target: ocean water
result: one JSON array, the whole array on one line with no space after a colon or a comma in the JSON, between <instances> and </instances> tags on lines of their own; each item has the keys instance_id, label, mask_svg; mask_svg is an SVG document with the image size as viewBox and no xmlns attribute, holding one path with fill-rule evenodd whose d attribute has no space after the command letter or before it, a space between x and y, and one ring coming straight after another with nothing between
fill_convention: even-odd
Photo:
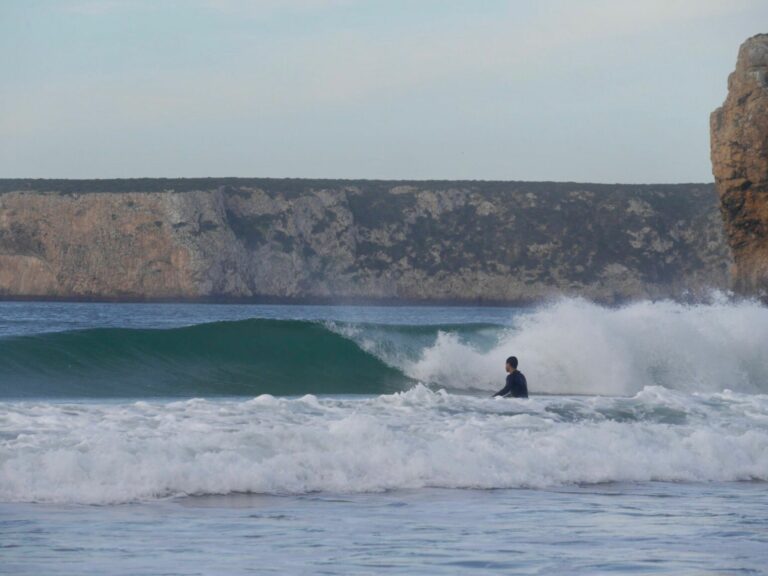
<instances>
[{"instance_id":1,"label":"ocean water","mask_svg":"<svg viewBox=\"0 0 768 576\"><path fill-rule=\"evenodd\" d=\"M768 307L718 298L706 306L647 301L610 309L580 300L563 300L532 308L359 307L149 304L0 303L0 574L457 574L495 572L510 574L765 574L768 559ZM490 398L504 384L503 359L516 353L532 393L530 400Z\"/></svg>"}]
</instances>

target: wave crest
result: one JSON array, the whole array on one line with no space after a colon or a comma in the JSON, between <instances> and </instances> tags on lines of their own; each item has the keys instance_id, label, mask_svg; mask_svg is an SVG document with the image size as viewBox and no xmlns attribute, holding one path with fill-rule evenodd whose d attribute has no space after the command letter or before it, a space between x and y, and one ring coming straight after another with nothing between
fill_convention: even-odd
<instances>
[{"instance_id":1,"label":"wave crest","mask_svg":"<svg viewBox=\"0 0 768 576\"><path fill-rule=\"evenodd\" d=\"M463 341L456 332L441 332L432 346L425 348L418 359L401 366L410 377L426 382L437 382L452 389L490 390L501 387L505 357L516 354L533 393L631 395L646 387L655 385L677 390L711 392L728 389L749 393L768 393L768 355L764 352L768 338L768 308L754 302L717 302L707 305L687 305L670 302L639 302L619 308L608 308L582 300L570 299L525 312L510 319L510 328L499 329L494 345L482 348Z\"/></svg>"}]
</instances>

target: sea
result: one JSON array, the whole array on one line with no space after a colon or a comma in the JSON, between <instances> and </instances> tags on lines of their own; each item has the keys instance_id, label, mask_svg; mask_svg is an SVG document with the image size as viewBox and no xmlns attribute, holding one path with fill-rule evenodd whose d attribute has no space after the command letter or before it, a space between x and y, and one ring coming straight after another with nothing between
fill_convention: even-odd
<instances>
[{"instance_id":1,"label":"sea","mask_svg":"<svg viewBox=\"0 0 768 576\"><path fill-rule=\"evenodd\" d=\"M580 299L560 299L527 308L0 302L0 574L16 575L465 574L768 574L768 307L717 294L705 304L642 301L608 308ZM507 356L516 355L529 384L530 399L491 398L504 384Z\"/></svg>"}]
</instances>

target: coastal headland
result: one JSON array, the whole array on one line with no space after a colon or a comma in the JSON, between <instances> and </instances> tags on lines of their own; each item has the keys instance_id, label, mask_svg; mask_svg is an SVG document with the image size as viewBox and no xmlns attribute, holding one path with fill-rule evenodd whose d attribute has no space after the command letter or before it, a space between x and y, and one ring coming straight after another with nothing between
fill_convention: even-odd
<instances>
[{"instance_id":1,"label":"coastal headland","mask_svg":"<svg viewBox=\"0 0 768 576\"><path fill-rule=\"evenodd\" d=\"M713 184L621 185L539 182L331 180L208 178L198 179L52 180L0 180L0 297L7 299L166 300L354 302L516 303L537 301L561 295L578 296L609 303L642 298L689 298L731 286L732 261Z\"/></svg>"}]
</instances>

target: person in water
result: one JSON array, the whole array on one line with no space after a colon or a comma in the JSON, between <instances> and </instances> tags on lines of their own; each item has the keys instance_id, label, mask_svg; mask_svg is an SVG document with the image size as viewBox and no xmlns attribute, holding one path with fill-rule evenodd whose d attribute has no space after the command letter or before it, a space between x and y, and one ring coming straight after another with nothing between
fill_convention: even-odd
<instances>
[{"instance_id":1,"label":"person in water","mask_svg":"<svg viewBox=\"0 0 768 576\"><path fill-rule=\"evenodd\" d=\"M514 356L510 356L506 361L506 372L508 373L505 387L494 395L494 397L500 396L505 397L524 398L528 398L527 380L523 374L517 369L518 363L518 359Z\"/></svg>"}]
</instances>

